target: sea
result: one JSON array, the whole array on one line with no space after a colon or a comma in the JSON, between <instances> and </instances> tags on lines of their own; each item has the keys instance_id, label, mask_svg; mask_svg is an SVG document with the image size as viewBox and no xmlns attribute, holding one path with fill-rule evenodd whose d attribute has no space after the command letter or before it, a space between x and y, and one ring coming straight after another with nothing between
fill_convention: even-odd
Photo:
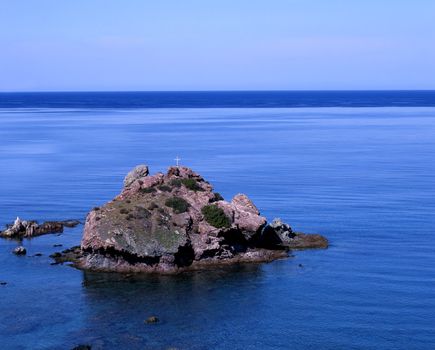
<instances>
[{"instance_id":1,"label":"sea","mask_svg":"<svg viewBox=\"0 0 435 350\"><path fill-rule=\"evenodd\" d=\"M246 193L269 220L278 217L289 223L294 230L326 235L331 245L325 250L292 251L290 258L263 264L242 264L170 276L83 272L67 265L52 265L50 254L80 243L83 226L22 241L0 239L0 290L0 349L70 349L85 343L96 349L207 350L211 349L374 350L435 350L435 91L230 91L225 92L118 92L0 93L0 226L11 223L15 218L45 220L84 219L91 208L102 205L119 193L125 174L137 164L148 164L152 173L164 171L180 156L182 164L200 173L228 200L238 193ZM21 243L27 250L27 256L15 256L11 251ZM145 324L145 320L154 314L161 320L156 324Z\"/></svg>"}]
</instances>

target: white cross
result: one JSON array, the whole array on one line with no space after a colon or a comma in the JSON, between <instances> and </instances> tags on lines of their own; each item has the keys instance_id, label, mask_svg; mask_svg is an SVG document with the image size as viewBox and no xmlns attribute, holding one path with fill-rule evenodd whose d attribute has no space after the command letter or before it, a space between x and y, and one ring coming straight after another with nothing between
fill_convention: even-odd
<instances>
[{"instance_id":1,"label":"white cross","mask_svg":"<svg viewBox=\"0 0 435 350\"><path fill-rule=\"evenodd\" d=\"M177 156L175 159L177 168L179 165L179 161L182 159Z\"/></svg>"}]
</instances>

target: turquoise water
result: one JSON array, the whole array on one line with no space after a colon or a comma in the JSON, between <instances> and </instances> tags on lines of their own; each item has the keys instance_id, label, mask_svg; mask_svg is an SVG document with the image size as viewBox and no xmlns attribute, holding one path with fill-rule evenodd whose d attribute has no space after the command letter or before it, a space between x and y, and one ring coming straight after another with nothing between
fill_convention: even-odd
<instances>
[{"instance_id":1,"label":"turquoise water","mask_svg":"<svg viewBox=\"0 0 435 350\"><path fill-rule=\"evenodd\" d=\"M332 243L328 250L293 252L295 257L261 265L244 265L173 276L145 276L127 277L114 274L89 274L67 266L51 265L49 254L58 250L52 244L75 245L80 241L82 227L67 230L61 235L49 235L22 242L29 252L25 258L10 254L17 242L0 239L0 280L8 283L0 288L0 341L2 349L69 349L78 344L87 343L98 349L312 349L435 349L435 161L435 108L386 107L370 108L234 108L193 109L183 108L157 109L65 108L1 109L0 117L0 224L4 225L17 217L43 220L54 219L84 218L88 210L110 199L120 191L124 175L135 165L146 162L152 172L164 171L178 154L183 164L193 168L214 184L217 191L228 198L239 192L247 193L269 220L278 215L298 230L323 233ZM149 315L157 315L162 323L150 326L143 322ZM37 252L44 253L42 257L30 257Z\"/></svg>"}]
</instances>

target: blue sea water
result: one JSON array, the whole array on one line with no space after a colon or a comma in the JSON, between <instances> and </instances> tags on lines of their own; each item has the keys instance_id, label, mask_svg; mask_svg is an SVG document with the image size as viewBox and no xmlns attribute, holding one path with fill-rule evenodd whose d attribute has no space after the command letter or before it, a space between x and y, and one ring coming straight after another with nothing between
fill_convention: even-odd
<instances>
[{"instance_id":1,"label":"blue sea water","mask_svg":"<svg viewBox=\"0 0 435 350\"><path fill-rule=\"evenodd\" d=\"M19 242L0 239L0 280L8 283L0 288L0 349L69 349L78 344L91 344L93 349L388 349L435 349L435 92L323 92L229 93L134 93L0 94L0 226L10 222L17 216L37 220L84 218L89 209L110 199L120 191L124 175L136 164L147 163L152 172L164 171L178 154L184 164L201 173L227 200L239 192L247 193L267 218L281 217L299 231L323 233L330 239L330 249L294 252L294 257L265 264L249 264L171 276L124 276L116 274L87 273L64 265L52 265L48 254L79 243L83 226L67 230L62 235L48 235L21 242L28 250L28 256L19 257L10 253ZM162 321L155 325L143 324L149 315L157 315Z\"/></svg>"}]
</instances>

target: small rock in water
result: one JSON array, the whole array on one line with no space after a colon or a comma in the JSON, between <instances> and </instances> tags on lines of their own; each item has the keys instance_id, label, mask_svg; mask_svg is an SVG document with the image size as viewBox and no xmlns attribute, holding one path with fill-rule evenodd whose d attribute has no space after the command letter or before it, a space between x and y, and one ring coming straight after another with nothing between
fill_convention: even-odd
<instances>
[{"instance_id":1,"label":"small rock in water","mask_svg":"<svg viewBox=\"0 0 435 350\"><path fill-rule=\"evenodd\" d=\"M37 257L39 257L43 255L42 253L36 253L32 256Z\"/></svg>"},{"instance_id":2,"label":"small rock in water","mask_svg":"<svg viewBox=\"0 0 435 350\"><path fill-rule=\"evenodd\" d=\"M13 250L13 252L14 254L19 255L24 255L28 252L26 250L23 246L19 246L17 247Z\"/></svg>"},{"instance_id":3,"label":"small rock in water","mask_svg":"<svg viewBox=\"0 0 435 350\"><path fill-rule=\"evenodd\" d=\"M63 220L65 221L61 221L61 222L65 227L72 228L80 224L81 222L78 220Z\"/></svg>"},{"instance_id":4,"label":"small rock in water","mask_svg":"<svg viewBox=\"0 0 435 350\"><path fill-rule=\"evenodd\" d=\"M301 264L297 265L302 268L304 266Z\"/></svg>"},{"instance_id":5,"label":"small rock in water","mask_svg":"<svg viewBox=\"0 0 435 350\"><path fill-rule=\"evenodd\" d=\"M4 286L7 285L7 282L4 281L0 281L0 285Z\"/></svg>"},{"instance_id":6,"label":"small rock in water","mask_svg":"<svg viewBox=\"0 0 435 350\"><path fill-rule=\"evenodd\" d=\"M64 245L60 244L54 244L53 247L61 247Z\"/></svg>"},{"instance_id":7,"label":"small rock in water","mask_svg":"<svg viewBox=\"0 0 435 350\"><path fill-rule=\"evenodd\" d=\"M159 319L155 316L151 316L147 318L145 322L145 323L150 324L154 324L159 322Z\"/></svg>"},{"instance_id":8,"label":"small rock in water","mask_svg":"<svg viewBox=\"0 0 435 350\"><path fill-rule=\"evenodd\" d=\"M12 238L33 237L45 234L63 232L64 226L73 227L81 222L78 221L70 220L66 221L66 226L64 222L54 221L48 221L41 224L34 220L21 220L18 216L15 221L11 224L7 225L6 230L2 231L0 229L0 237Z\"/></svg>"},{"instance_id":9,"label":"small rock in water","mask_svg":"<svg viewBox=\"0 0 435 350\"><path fill-rule=\"evenodd\" d=\"M92 349L90 345L79 345L75 347L71 350L90 350Z\"/></svg>"}]
</instances>

